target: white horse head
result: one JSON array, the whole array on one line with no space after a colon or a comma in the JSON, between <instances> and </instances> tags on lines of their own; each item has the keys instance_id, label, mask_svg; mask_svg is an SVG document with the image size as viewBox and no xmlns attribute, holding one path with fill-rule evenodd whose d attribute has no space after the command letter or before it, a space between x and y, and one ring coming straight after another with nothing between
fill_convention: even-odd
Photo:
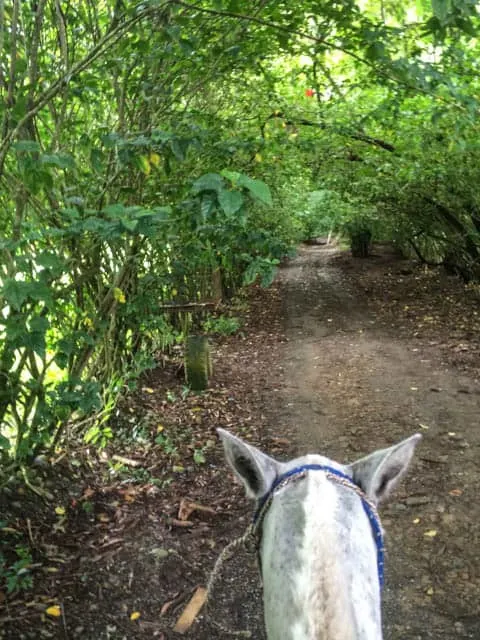
<instances>
[{"instance_id":1,"label":"white horse head","mask_svg":"<svg viewBox=\"0 0 480 640\"><path fill-rule=\"evenodd\" d=\"M392 447L378 451L349 465L342 465L319 455L308 455L285 463L279 462L226 431L218 428L228 462L244 485L249 496L257 501L254 523L259 543L259 551L264 590L264 614L268 640L381 640L381 586L383 579L383 535L376 507L397 484L406 471L421 435L416 434Z\"/></svg>"}]
</instances>

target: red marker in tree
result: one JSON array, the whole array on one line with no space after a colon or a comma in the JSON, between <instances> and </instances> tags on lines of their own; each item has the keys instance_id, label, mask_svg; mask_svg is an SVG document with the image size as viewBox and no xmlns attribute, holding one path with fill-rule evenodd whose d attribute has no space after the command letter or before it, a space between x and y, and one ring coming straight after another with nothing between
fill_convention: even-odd
<instances>
[{"instance_id":1,"label":"red marker in tree","mask_svg":"<svg viewBox=\"0 0 480 640\"><path fill-rule=\"evenodd\" d=\"M313 97L315 93L315 91L313 89L309 88L305 90L305 96L308 97Z\"/></svg>"}]
</instances>

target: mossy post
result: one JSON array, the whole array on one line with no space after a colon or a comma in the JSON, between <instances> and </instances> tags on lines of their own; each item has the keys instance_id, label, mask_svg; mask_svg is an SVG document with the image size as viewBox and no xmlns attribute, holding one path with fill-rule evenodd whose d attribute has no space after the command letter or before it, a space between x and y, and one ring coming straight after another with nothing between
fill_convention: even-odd
<instances>
[{"instance_id":1,"label":"mossy post","mask_svg":"<svg viewBox=\"0 0 480 640\"><path fill-rule=\"evenodd\" d=\"M186 382L193 391L204 391L208 386L208 381L209 377L212 373L212 365L209 345L207 336L198 336L192 335L187 338L185 354L185 370Z\"/></svg>"}]
</instances>

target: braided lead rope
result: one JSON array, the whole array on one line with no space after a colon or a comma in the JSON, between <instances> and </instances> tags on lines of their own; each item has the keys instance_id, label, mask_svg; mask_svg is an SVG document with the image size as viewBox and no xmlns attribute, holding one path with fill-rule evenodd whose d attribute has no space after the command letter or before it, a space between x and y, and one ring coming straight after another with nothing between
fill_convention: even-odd
<instances>
[{"instance_id":1,"label":"braided lead rope","mask_svg":"<svg viewBox=\"0 0 480 640\"><path fill-rule=\"evenodd\" d=\"M243 535L235 539L224 548L218 557L208 581L207 586L207 592L205 604L205 617L216 627L224 633L233 636L248 638L252 638L252 633L247 630L234 630L227 627L212 618L208 611L208 606L216 582L220 574L221 568L225 561L231 558L235 549L243 544L249 551L252 541L257 542L256 535L255 526L250 524Z\"/></svg>"},{"instance_id":2,"label":"braided lead rope","mask_svg":"<svg viewBox=\"0 0 480 640\"><path fill-rule=\"evenodd\" d=\"M260 541L260 534L264 519L276 493L290 483L296 482L306 477L308 468L304 468L295 473L281 478L274 488L264 499L254 516L253 522L248 526L244 534L230 542L222 551L218 557L209 578L207 585L207 592L205 604L205 617L216 627L226 634L232 636L248 638L252 638L252 632L248 630L234 630L213 619L208 612L208 607L214 587L224 563L232 557L233 551L241 545L249 552L258 552ZM380 586L383 586L384 551L383 544L383 533L376 505L354 481L343 474L323 468L327 478L355 492L360 498L366 514L372 527L377 548L378 569Z\"/></svg>"},{"instance_id":3,"label":"braided lead rope","mask_svg":"<svg viewBox=\"0 0 480 640\"><path fill-rule=\"evenodd\" d=\"M220 574L221 569L225 561L227 561L232 557L235 550L242 545L249 553L258 552L260 540L260 533L263 521L270 506L276 492L291 482L295 482L305 477L306 472L301 472L294 476L287 477L279 483L275 489L262 504L260 509L255 516L255 521L250 524L243 535L235 539L224 548L218 557L209 578L207 585L207 592L205 604L205 616L209 622L226 634L232 636L248 638L252 638L252 632L248 630L234 630L213 619L213 618L208 612L208 607L215 584ZM261 577L260 565L259 567L260 579Z\"/></svg>"}]
</instances>

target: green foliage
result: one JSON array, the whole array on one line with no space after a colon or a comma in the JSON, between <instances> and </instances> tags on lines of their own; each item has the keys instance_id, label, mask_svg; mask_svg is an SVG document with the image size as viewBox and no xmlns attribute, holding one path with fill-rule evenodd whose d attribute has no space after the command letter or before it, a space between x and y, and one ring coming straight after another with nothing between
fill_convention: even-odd
<instances>
[{"instance_id":1,"label":"green foliage","mask_svg":"<svg viewBox=\"0 0 480 640\"><path fill-rule=\"evenodd\" d=\"M4 521L0 521L0 532L2 535L0 546L0 585L5 586L7 594L13 594L30 589L33 585L33 577L30 571L33 560L32 554L29 547L19 542L15 544L10 544L9 537L13 536L18 539L18 533ZM9 536L5 535L9 532Z\"/></svg>"},{"instance_id":2,"label":"green foliage","mask_svg":"<svg viewBox=\"0 0 480 640\"><path fill-rule=\"evenodd\" d=\"M203 328L205 332L223 335L231 335L237 332L242 324L238 317L230 317L221 315L217 317L210 317L205 320L203 324Z\"/></svg>"}]
</instances>

